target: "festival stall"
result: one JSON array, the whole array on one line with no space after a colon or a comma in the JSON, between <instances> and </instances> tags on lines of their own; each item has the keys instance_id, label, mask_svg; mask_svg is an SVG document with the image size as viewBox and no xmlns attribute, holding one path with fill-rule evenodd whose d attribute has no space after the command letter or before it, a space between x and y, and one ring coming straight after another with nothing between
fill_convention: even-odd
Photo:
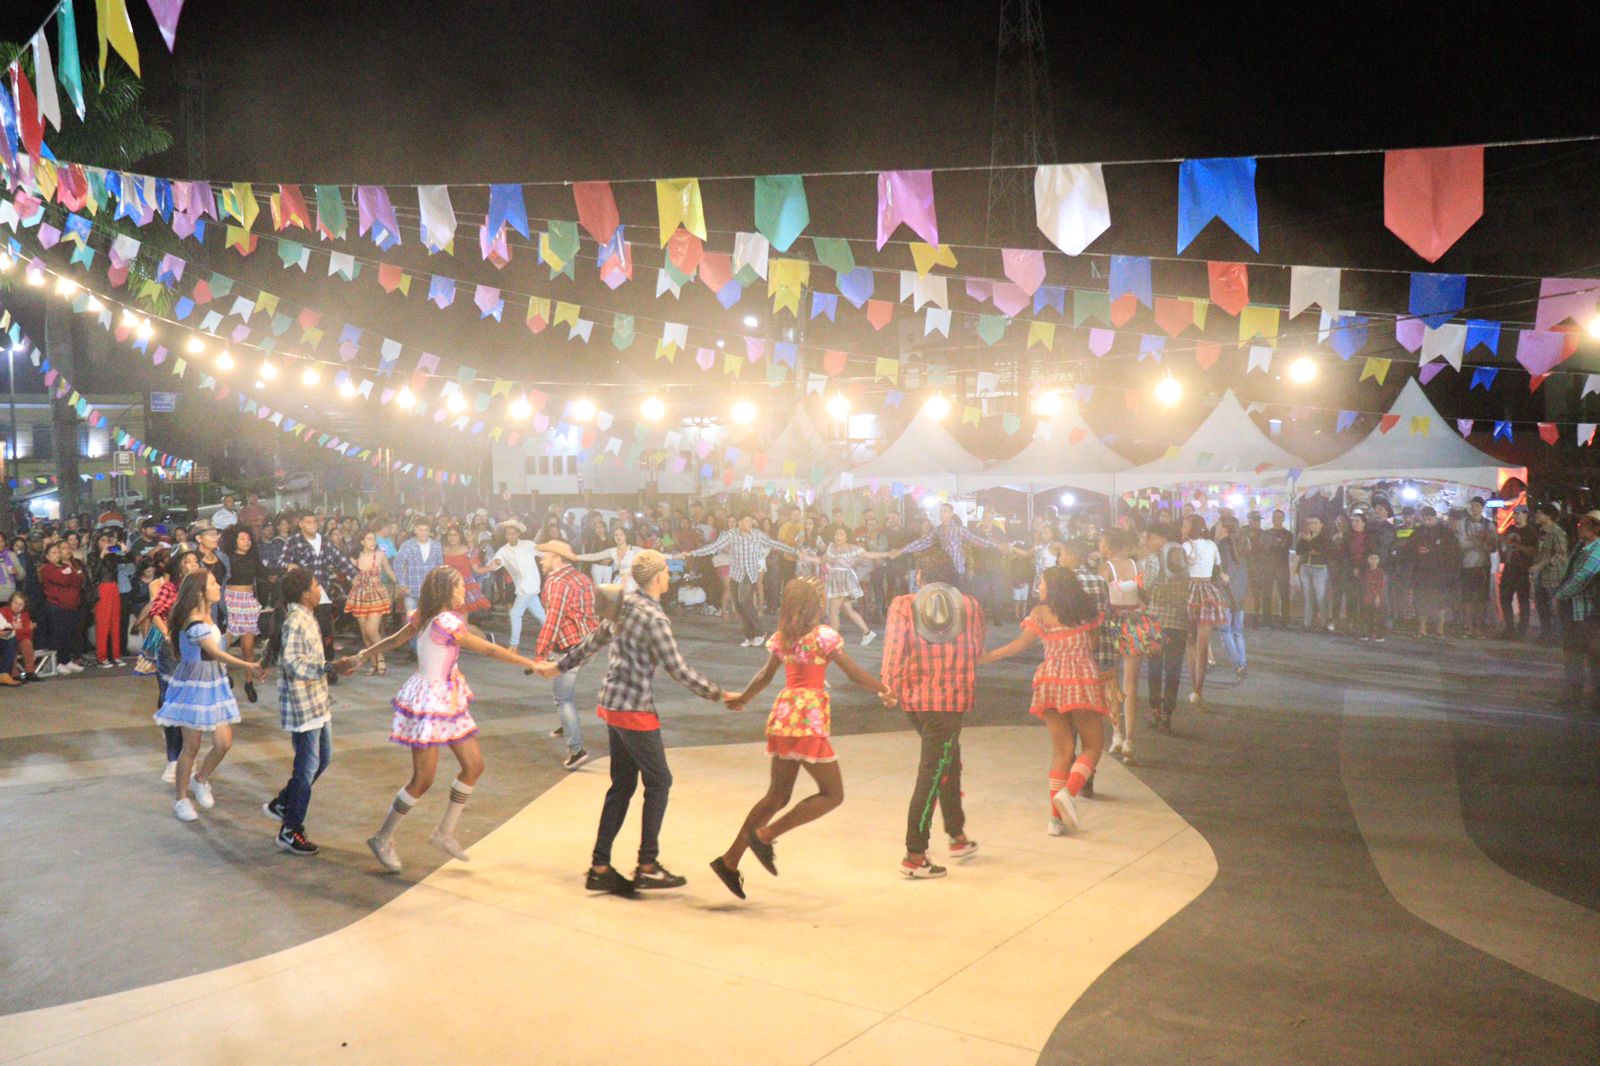
<instances>
[{"instance_id":1,"label":"festival stall","mask_svg":"<svg viewBox=\"0 0 1600 1066\"><path fill-rule=\"evenodd\" d=\"M1225 483L1249 486L1279 484L1291 479L1291 473L1304 465L1303 461L1267 437L1254 423L1231 389L1226 392L1213 410L1184 444L1172 447L1165 456L1114 476L1115 487L1120 493L1154 488L1173 489L1189 485Z\"/></svg>"},{"instance_id":2,"label":"festival stall","mask_svg":"<svg viewBox=\"0 0 1600 1066\"><path fill-rule=\"evenodd\" d=\"M818 490L844 468L843 449L828 442L802 407L766 449L752 460L755 472L733 482L715 481L706 483L705 492L710 495L749 490L794 497Z\"/></svg>"},{"instance_id":3,"label":"festival stall","mask_svg":"<svg viewBox=\"0 0 1600 1066\"><path fill-rule=\"evenodd\" d=\"M979 486L979 476L983 471L983 461L966 450L932 412L923 408L897 439L872 459L835 481L838 488L871 488L874 483L887 486L900 485L907 491L919 489L953 495L970 491Z\"/></svg>"},{"instance_id":4,"label":"festival stall","mask_svg":"<svg viewBox=\"0 0 1600 1066\"><path fill-rule=\"evenodd\" d=\"M1040 423L1031 442L1016 455L966 480L963 486L973 489L1003 487L1034 494L1057 488L1069 488L1109 495L1114 492L1116 475L1130 467L1132 463L1104 443L1085 421L1075 404L1066 404L1054 418Z\"/></svg>"}]
</instances>

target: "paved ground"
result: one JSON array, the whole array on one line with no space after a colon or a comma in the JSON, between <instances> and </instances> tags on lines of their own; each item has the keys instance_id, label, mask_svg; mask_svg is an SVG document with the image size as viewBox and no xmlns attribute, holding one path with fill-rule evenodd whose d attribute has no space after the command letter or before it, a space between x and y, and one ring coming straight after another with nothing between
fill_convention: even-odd
<instances>
[{"instance_id":1,"label":"paved ground","mask_svg":"<svg viewBox=\"0 0 1600 1066\"><path fill-rule=\"evenodd\" d=\"M1600 1036L1600 725L1546 703L1557 673L1553 654L1533 647L1392 640L1380 650L1314 635L1255 633L1251 680L1237 691L1214 686L1210 710L1180 714L1176 738L1143 736L1137 777L1201 834L1217 858L1216 882L1096 978L1061 1020L1039 1061L1501 1061L1515 1054L1536 1062L1593 1061ZM362 842L407 774L404 755L386 742L386 699L404 676L340 685L335 764L318 788L310 825L325 854L305 861L278 854L258 805L288 771L287 745L266 705L250 712L217 784L218 808L193 827L172 820L147 682L95 673L0 695L0 830L8 841L0 881L0 1014L36 1009L218 969L294 946L346 927L391 902L443 862L414 833L401 877L378 874ZM469 843L515 816L562 778L545 687L495 664L469 663L490 771L464 819ZM757 741L760 714L735 716L676 692L662 702L672 747ZM721 682L740 683L759 665L759 654L733 645L727 624L698 618L678 624L687 654ZM1027 665L987 672L974 726L1025 722ZM842 735L902 730L897 715L836 686L835 732ZM679 853L669 815L665 858L701 883L702 856ZM889 820L859 831L880 836L886 861L895 857L901 827ZM1042 789L1043 745L1037 765L1015 767L1018 791ZM680 772L674 802L692 802L696 781ZM434 819L443 795L426 799L422 817ZM599 677L592 667L579 692L590 696ZM727 800L735 822L747 797ZM572 847L575 878L587 856Z\"/></svg>"}]
</instances>

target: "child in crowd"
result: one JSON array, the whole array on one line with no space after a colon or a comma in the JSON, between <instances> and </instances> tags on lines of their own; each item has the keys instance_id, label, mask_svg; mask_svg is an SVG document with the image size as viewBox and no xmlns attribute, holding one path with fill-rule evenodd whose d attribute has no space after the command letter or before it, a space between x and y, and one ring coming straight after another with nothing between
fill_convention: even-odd
<instances>
[{"instance_id":1,"label":"child in crowd","mask_svg":"<svg viewBox=\"0 0 1600 1066\"><path fill-rule=\"evenodd\" d=\"M1380 556L1374 552L1366 556L1366 568L1362 575L1363 589L1360 614L1361 622L1359 638L1362 642L1385 642L1384 618L1388 603L1388 579L1382 567Z\"/></svg>"},{"instance_id":2,"label":"child in crowd","mask_svg":"<svg viewBox=\"0 0 1600 1066\"><path fill-rule=\"evenodd\" d=\"M16 642L16 655L8 675L15 675L20 682L30 682L38 680L35 672L36 666L34 645L35 625L27 607L26 597L21 590L14 591L7 604L0 608L0 616L11 630Z\"/></svg>"}]
</instances>

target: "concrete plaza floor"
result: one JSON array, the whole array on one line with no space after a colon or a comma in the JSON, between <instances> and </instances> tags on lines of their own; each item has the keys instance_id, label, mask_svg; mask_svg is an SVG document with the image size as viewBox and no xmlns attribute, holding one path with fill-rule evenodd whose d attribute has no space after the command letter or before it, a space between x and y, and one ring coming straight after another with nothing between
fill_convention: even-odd
<instances>
[{"instance_id":1,"label":"concrete plaza floor","mask_svg":"<svg viewBox=\"0 0 1600 1066\"><path fill-rule=\"evenodd\" d=\"M735 901L706 869L766 784L760 732L765 703L735 715L663 683L661 705L675 778L662 861L691 880L686 890L638 901L588 897L580 884L607 771L598 722L588 731L599 761L563 774L547 685L482 659L467 661L489 769L462 821L472 863L451 862L425 842L443 804L447 770L398 837L407 869L385 875L363 845L409 765L387 738L387 702L406 670L338 686L334 764L318 786L307 828L324 852L307 860L278 853L259 804L280 786L290 759L267 684L216 780L217 807L191 826L172 819L148 681L97 672L4 693L0 718L0 1061L586 1061L933 1062L1595 1061L1600 1026L1600 721L1548 703L1559 673L1553 653L1533 646L1392 639L1380 648L1316 634L1253 632L1250 681L1236 688L1219 668L1206 710L1180 709L1175 738L1142 734L1137 768L1106 763L1081 836L1044 836L1046 737L1026 712L1029 663L986 669L965 742L969 828L982 850L943 881L909 884L895 876L916 745L900 718L835 677L835 730L848 797L841 810L779 842L779 879L746 861L748 902ZM687 656L720 683L741 685L762 661L722 622L693 616L676 623ZM637 812L619 840L618 863L630 867ZM579 698L593 696L598 664L584 671ZM879 645L851 652L874 669Z\"/></svg>"}]
</instances>

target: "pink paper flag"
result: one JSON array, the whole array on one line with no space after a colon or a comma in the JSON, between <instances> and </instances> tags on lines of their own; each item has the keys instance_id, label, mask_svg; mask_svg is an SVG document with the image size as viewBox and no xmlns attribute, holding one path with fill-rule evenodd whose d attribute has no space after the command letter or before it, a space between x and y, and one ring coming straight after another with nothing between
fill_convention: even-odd
<instances>
[{"instance_id":1,"label":"pink paper flag","mask_svg":"<svg viewBox=\"0 0 1600 1066\"><path fill-rule=\"evenodd\" d=\"M184 0L147 0L148 5L157 23L163 38L170 52L174 52L177 28Z\"/></svg>"},{"instance_id":2,"label":"pink paper flag","mask_svg":"<svg viewBox=\"0 0 1600 1066\"><path fill-rule=\"evenodd\" d=\"M766 341L760 338L745 336L744 341L748 360L752 362L757 361L765 355L766 349Z\"/></svg>"},{"instance_id":3,"label":"pink paper flag","mask_svg":"<svg viewBox=\"0 0 1600 1066\"><path fill-rule=\"evenodd\" d=\"M1428 262L1436 262L1483 214L1484 151L1483 146L1390 151L1385 154L1385 226Z\"/></svg>"},{"instance_id":4,"label":"pink paper flag","mask_svg":"<svg viewBox=\"0 0 1600 1066\"><path fill-rule=\"evenodd\" d=\"M1442 361L1436 361L1420 368L1419 375L1420 382L1425 385L1430 383L1439 373L1450 364Z\"/></svg>"},{"instance_id":5,"label":"pink paper flag","mask_svg":"<svg viewBox=\"0 0 1600 1066\"><path fill-rule=\"evenodd\" d=\"M1551 331L1553 327L1569 318L1581 325L1586 325L1589 319L1595 315L1600 293L1600 279L1582 278L1546 278L1541 281L1535 328L1540 331Z\"/></svg>"},{"instance_id":6,"label":"pink paper flag","mask_svg":"<svg viewBox=\"0 0 1600 1066\"><path fill-rule=\"evenodd\" d=\"M1397 341L1407 350L1414 353L1420 349L1425 339L1425 325L1421 319L1417 318L1406 317L1397 320L1395 330Z\"/></svg>"},{"instance_id":7,"label":"pink paper flag","mask_svg":"<svg viewBox=\"0 0 1600 1066\"><path fill-rule=\"evenodd\" d=\"M984 279L968 278L965 283L965 290L968 297L979 302L987 302L992 298L993 282Z\"/></svg>"},{"instance_id":8,"label":"pink paper flag","mask_svg":"<svg viewBox=\"0 0 1600 1066\"><path fill-rule=\"evenodd\" d=\"M716 356L715 350L710 348L701 347L697 349L695 360L703 371L709 371L714 364Z\"/></svg>"},{"instance_id":9,"label":"pink paper flag","mask_svg":"<svg viewBox=\"0 0 1600 1066\"><path fill-rule=\"evenodd\" d=\"M939 246L938 231L931 170L880 171L878 178L877 247L881 250L897 227L903 223L930 245Z\"/></svg>"},{"instance_id":10,"label":"pink paper flag","mask_svg":"<svg viewBox=\"0 0 1600 1066\"><path fill-rule=\"evenodd\" d=\"M997 310L1009 317L1014 316L1030 304L1029 294L1018 284L996 282L992 288L993 301Z\"/></svg>"},{"instance_id":11,"label":"pink paper flag","mask_svg":"<svg viewBox=\"0 0 1600 1066\"><path fill-rule=\"evenodd\" d=\"M1565 358L1564 349L1566 338L1563 334L1530 330L1520 330L1518 337L1516 360L1534 377L1546 375Z\"/></svg>"},{"instance_id":12,"label":"pink paper flag","mask_svg":"<svg viewBox=\"0 0 1600 1066\"><path fill-rule=\"evenodd\" d=\"M1102 328L1090 328L1088 346L1091 352L1098 356L1104 356L1110 351L1115 339L1114 331Z\"/></svg>"},{"instance_id":13,"label":"pink paper flag","mask_svg":"<svg viewBox=\"0 0 1600 1066\"><path fill-rule=\"evenodd\" d=\"M1031 297L1039 288L1046 276L1046 270L1043 252L1036 250L1002 249L1002 262L1005 275Z\"/></svg>"},{"instance_id":14,"label":"pink paper flag","mask_svg":"<svg viewBox=\"0 0 1600 1066\"><path fill-rule=\"evenodd\" d=\"M1456 424L1458 431L1463 437L1467 437L1472 434L1474 426L1474 420L1470 419L1457 419Z\"/></svg>"}]
</instances>

